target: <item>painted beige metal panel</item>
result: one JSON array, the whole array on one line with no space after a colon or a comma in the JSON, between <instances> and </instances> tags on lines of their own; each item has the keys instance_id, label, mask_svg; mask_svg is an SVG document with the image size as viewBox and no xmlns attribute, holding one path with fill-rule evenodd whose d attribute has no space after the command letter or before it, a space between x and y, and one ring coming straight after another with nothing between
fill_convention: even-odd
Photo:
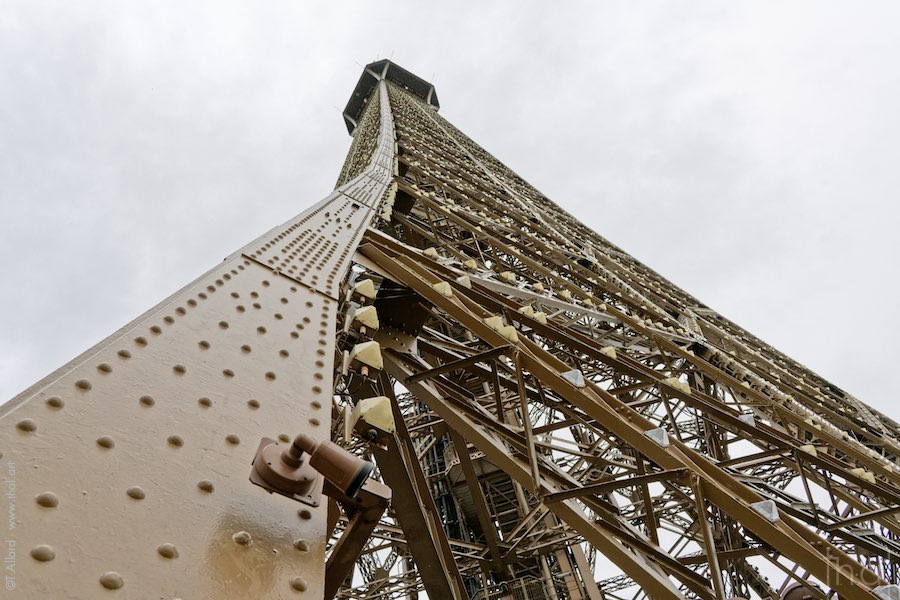
<instances>
[{"instance_id":1,"label":"painted beige metal panel","mask_svg":"<svg viewBox=\"0 0 900 600\"><path fill-rule=\"evenodd\" d=\"M327 508L303 505L250 484L248 476L257 443L264 436L291 437L300 431L324 440L329 432L338 287L347 269L351 253L369 223L391 177L394 145L392 122L385 91L380 87L381 126L376 150L367 170L288 223L273 229L141 317L8 403L0 420L0 466L4 482L5 587L24 598L87 599L106 597L161 599L322 597Z\"/></svg>"}]
</instances>

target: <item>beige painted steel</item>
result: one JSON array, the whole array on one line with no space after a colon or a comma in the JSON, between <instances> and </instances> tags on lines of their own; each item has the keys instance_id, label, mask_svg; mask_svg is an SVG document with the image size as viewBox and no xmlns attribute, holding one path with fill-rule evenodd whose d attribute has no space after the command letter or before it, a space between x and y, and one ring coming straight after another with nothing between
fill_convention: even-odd
<instances>
[{"instance_id":1,"label":"beige painted steel","mask_svg":"<svg viewBox=\"0 0 900 600\"><path fill-rule=\"evenodd\" d=\"M394 133L384 84L380 86L380 131L368 168L301 215L265 234L127 326L7 403L0 418L0 447L9 529L5 536L5 586L23 598L88 599L107 597L159 599L322 597L326 537L326 505L313 508L267 492L247 481L257 442L264 436L292 437L300 431L324 440L329 432L338 287L348 267L350 257L380 203L393 171Z\"/></svg>"}]
</instances>

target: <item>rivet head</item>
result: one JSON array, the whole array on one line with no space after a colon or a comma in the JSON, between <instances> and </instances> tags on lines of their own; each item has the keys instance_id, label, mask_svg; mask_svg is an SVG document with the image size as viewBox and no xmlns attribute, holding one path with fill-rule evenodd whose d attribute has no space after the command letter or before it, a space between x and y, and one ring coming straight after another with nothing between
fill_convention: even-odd
<instances>
[{"instance_id":1,"label":"rivet head","mask_svg":"<svg viewBox=\"0 0 900 600\"><path fill-rule=\"evenodd\" d=\"M58 506L59 502L58 496L54 493L49 491L38 494L35 498L37 504L43 507L50 508L54 508Z\"/></svg>"},{"instance_id":2,"label":"rivet head","mask_svg":"<svg viewBox=\"0 0 900 600\"><path fill-rule=\"evenodd\" d=\"M64 406L64 401L60 397L56 396L52 396L46 400L46 404L51 408L60 409Z\"/></svg>"},{"instance_id":3,"label":"rivet head","mask_svg":"<svg viewBox=\"0 0 900 600\"><path fill-rule=\"evenodd\" d=\"M173 366L173 370L175 373L180 375L186 373L186 369L187 370L185 366L180 364L176 364L178 365Z\"/></svg>"},{"instance_id":4,"label":"rivet head","mask_svg":"<svg viewBox=\"0 0 900 600\"><path fill-rule=\"evenodd\" d=\"M298 511L298 515L301 519L306 520L312 519L311 518L311 512L307 509L302 509Z\"/></svg>"},{"instance_id":5,"label":"rivet head","mask_svg":"<svg viewBox=\"0 0 900 600\"><path fill-rule=\"evenodd\" d=\"M159 554L165 558L169 559L173 559L179 556L177 549L174 544L168 543L162 543L157 549Z\"/></svg>"},{"instance_id":6,"label":"rivet head","mask_svg":"<svg viewBox=\"0 0 900 600\"><path fill-rule=\"evenodd\" d=\"M248 532L244 531L240 531L232 535L232 540L236 543L243 546L247 546L251 545L252 541L252 537Z\"/></svg>"},{"instance_id":7,"label":"rivet head","mask_svg":"<svg viewBox=\"0 0 900 600\"><path fill-rule=\"evenodd\" d=\"M146 395L142 396L139 400L142 405L149 407L153 406L155 404L155 400L151 397Z\"/></svg>"},{"instance_id":8,"label":"rivet head","mask_svg":"<svg viewBox=\"0 0 900 600\"><path fill-rule=\"evenodd\" d=\"M112 438L108 436L100 436L96 441L97 445L103 448L113 448L115 444Z\"/></svg>"},{"instance_id":9,"label":"rivet head","mask_svg":"<svg viewBox=\"0 0 900 600\"><path fill-rule=\"evenodd\" d=\"M290 587L296 591L307 591L307 585L305 581L300 577L295 577L290 580Z\"/></svg>"},{"instance_id":10,"label":"rivet head","mask_svg":"<svg viewBox=\"0 0 900 600\"><path fill-rule=\"evenodd\" d=\"M37 427L36 423L32 418L27 418L19 421L16 426L21 431L30 433L36 431Z\"/></svg>"},{"instance_id":11,"label":"rivet head","mask_svg":"<svg viewBox=\"0 0 900 600\"><path fill-rule=\"evenodd\" d=\"M310 548L309 544L306 540L298 539L293 542L293 547L297 550L303 552L307 552Z\"/></svg>"},{"instance_id":12,"label":"rivet head","mask_svg":"<svg viewBox=\"0 0 900 600\"><path fill-rule=\"evenodd\" d=\"M261 406L259 401L255 399L250 399L247 403L249 407L253 409L257 409Z\"/></svg>"},{"instance_id":13,"label":"rivet head","mask_svg":"<svg viewBox=\"0 0 900 600\"><path fill-rule=\"evenodd\" d=\"M53 560L55 557L55 551L50 545L42 544L37 546L30 551L30 555L36 560L43 562L47 562Z\"/></svg>"},{"instance_id":14,"label":"rivet head","mask_svg":"<svg viewBox=\"0 0 900 600\"><path fill-rule=\"evenodd\" d=\"M124 586L124 581L121 575L114 571L110 571L103 574L100 578L101 585L108 589L118 589Z\"/></svg>"},{"instance_id":15,"label":"rivet head","mask_svg":"<svg viewBox=\"0 0 900 600\"><path fill-rule=\"evenodd\" d=\"M236 445L240 443L240 439L238 435L234 434L229 434L226 436L226 440L229 444Z\"/></svg>"},{"instance_id":16,"label":"rivet head","mask_svg":"<svg viewBox=\"0 0 900 600\"><path fill-rule=\"evenodd\" d=\"M86 391L90 390L92 387L91 383L85 379L80 379L75 382L75 386L79 389Z\"/></svg>"},{"instance_id":17,"label":"rivet head","mask_svg":"<svg viewBox=\"0 0 900 600\"><path fill-rule=\"evenodd\" d=\"M141 487L137 486L129 487L126 492L128 496L134 499L140 500L145 499L146 495L144 491Z\"/></svg>"},{"instance_id":18,"label":"rivet head","mask_svg":"<svg viewBox=\"0 0 900 600\"><path fill-rule=\"evenodd\" d=\"M283 433L278 435L278 440L287 443L291 441L291 437L286 434Z\"/></svg>"},{"instance_id":19,"label":"rivet head","mask_svg":"<svg viewBox=\"0 0 900 600\"><path fill-rule=\"evenodd\" d=\"M107 363L101 363L97 366L97 370L101 372L102 373L108 373L112 372L112 367Z\"/></svg>"},{"instance_id":20,"label":"rivet head","mask_svg":"<svg viewBox=\"0 0 900 600\"><path fill-rule=\"evenodd\" d=\"M198 482L197 487L202 491L208 493L212 493L214 490L214 485L211 481L207 480L202 480Z\"/></svg>"},{"instance_id":21,"label":"rivet head","mask_svg":"<svg viewBox=\"0 0 900 600\"><path fill-rule=\"evenodd\" d=\"M201 406L208 407L212 406L212 402L209 398L203 397L198 400L198 402Z\"/></svg>"},{"instance_id":22,"label":"rivet head","mask_svg":"<svg viewBox=\"0 0 900 600\"><path fill-rule=\"evenodd\" d=\"M184 442L181 436L176 435L172 435L167 438L169 444L174 447L179 447L183 446Z\"/></svg>"}]
</instances>

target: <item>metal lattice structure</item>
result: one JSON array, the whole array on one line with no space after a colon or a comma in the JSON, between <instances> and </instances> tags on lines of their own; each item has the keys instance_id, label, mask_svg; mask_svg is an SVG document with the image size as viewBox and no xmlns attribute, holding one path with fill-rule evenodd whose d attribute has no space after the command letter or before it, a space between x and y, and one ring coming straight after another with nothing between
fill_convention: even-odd
<instances>
[{"instance_id":1,"label":"metal lattice structure","mask_svg":"<svg viewBox=\"0 0 900 600\"><path fill-rule=\"evenodd\" d=\"M399 598L546 599L897 598L900 522L900 426L731 322L584 226L438 115L434 87L388 60L368 64L343 115L354 140L334 192L306 212L267 233L170 298L3 407L0 449L16 467L18 584L36 598L93 598L104 592L130 598ZM376 477L390 488L390 507L368 501L386 497L372 481L355 500L325 489L330 499L313 506L258 488L246 479L258 439L298 433L331 440L377 464Z\"/></svg>"}]
</instances>

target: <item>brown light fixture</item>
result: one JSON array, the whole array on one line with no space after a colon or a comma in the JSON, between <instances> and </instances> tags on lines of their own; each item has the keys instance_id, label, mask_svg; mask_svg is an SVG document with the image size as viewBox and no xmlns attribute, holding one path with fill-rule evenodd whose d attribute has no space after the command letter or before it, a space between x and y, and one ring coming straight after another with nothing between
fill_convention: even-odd
<instances>
[{"instance_id":1,"label":"brown light fixture","mask_svg":"<svg viewBox=\"0 0 900 600\"><path fill-rule=\"evenodd\" d=\"M358 457L330 441L318 442L306 434L299 434L288 447L270 438L262 438L252 465L250 481L270 491L284 495L313 506L319 506L322 487L319 483L319 475L349 498L355 497L374 469L373 464Z\"/></svg>"}]
</instances>

